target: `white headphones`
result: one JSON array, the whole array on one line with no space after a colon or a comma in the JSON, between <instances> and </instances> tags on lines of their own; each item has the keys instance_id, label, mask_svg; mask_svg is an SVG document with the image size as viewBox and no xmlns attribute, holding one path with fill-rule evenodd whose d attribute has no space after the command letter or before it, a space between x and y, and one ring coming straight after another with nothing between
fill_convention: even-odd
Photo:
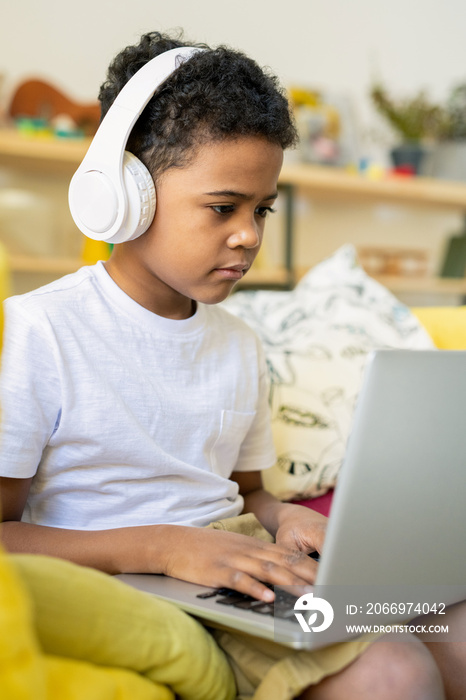
<instances>
[{"instance_id":1,"label":"white headphones","mask_svg":"<svg viewBox=\"0 0 466 700\"><path fill-rule=\"evenodd\" d=\"M83 161L71 180L69 191L69 205L73 219L81 231L90 238L111 243L120 243L134 239L146 231L155 216L156 198L154 183L150 173L141 161L125 149L128 138L136 121L156 90L174 71L184 61L200 50L193 47L181 47L162 53L143 66L125 85L117 96L101 123Z\"/></svg>"}]
</instances>

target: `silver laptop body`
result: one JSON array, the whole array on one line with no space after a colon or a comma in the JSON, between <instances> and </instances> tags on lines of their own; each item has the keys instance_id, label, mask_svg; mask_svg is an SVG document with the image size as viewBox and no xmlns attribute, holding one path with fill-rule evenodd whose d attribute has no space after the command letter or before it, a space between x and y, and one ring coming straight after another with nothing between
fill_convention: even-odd
<instances>
[{"instance_id":1,"label":"silver laptop body","mask_svg":"<svg viewBox=\"0 0 466 700\"><path fill-rule=\"evenodd\" d=\"M358 609L367 613L373 597L376 610L364 621L390 623L411 619L430 602L446 605L466 598L466 351L410 351L384 350L375 352L369 357L355 411L352 430L334 499L325 543L314 588L314 595L331 601L333 608L343 611ZM331 624L324 632L302 628L293 609L281 618L227 604L218 604L219 596L199 598L199 594L209 594L212 589L158 575L126 574L117 577L130 585L171 602L211 625L277 641L290 647L313 649L358 635L344 624ZM409 609L397 603L423 604Z\"/></svg>"}]
</instances>

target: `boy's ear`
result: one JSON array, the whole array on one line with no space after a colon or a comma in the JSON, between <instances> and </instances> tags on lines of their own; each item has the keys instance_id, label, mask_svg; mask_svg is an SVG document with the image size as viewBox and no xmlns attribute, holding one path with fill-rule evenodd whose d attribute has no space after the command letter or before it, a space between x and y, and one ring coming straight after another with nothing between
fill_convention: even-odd
<instances>
[{"instance_id":1,"label":"boy's ear","mask_svg":"<svg viewBox=\"0 0 466 700\"><path fill-rule=\"evenodd\" d=\"M155 211L155 186L149 171L134 155L125 150L127 140L136 121L156 90L181 64L201 49L190 47L180 47L162 53L144 65L123 87L102 121L84 159L71 181L69 191L69 204L72 216L79 229L90 238L111 243L120 243L134 239L146 231L152 221Z\"/></svg>"}]
</instances>

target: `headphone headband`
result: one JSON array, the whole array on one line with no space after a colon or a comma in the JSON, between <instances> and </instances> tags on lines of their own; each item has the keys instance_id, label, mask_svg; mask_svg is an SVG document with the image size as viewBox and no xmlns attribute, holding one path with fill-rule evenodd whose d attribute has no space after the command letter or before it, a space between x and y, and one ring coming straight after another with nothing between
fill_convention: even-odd
<instances>
[{"instance_id":1,"label":"headphone headband","mask_svg":"<svg viewBox=\"0 0 466 700\"><path fill-rule=\"evenodd\" d=\"M119 93L101 123L83 161L71 180L69 192L69 204L72 215L77 225L84 234L91 238L117 243L132 239L142 234L151 223L155 210L155 191L152 179L144 165L136 158L124 150L134 124L155 92L178 67L200 49L192 47L180 47L162 53L143 66L125 85Z\"/></svg>"}]
</instances>

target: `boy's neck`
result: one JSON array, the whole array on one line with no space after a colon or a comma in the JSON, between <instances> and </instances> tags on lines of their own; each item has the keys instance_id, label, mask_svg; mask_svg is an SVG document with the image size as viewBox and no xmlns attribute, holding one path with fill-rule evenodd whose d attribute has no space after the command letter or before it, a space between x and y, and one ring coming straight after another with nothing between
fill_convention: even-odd
<instances>
[{"instance_id":1,"label":"boy's neck","mask_svg":"<svg viewBox=\"0 0 466 700\"><path fill-rule=\"evenodd\" d=\"M145 280L141 279L140 270L133 270L126 257L124 269L118 263L118 256L114 251L111 258L104 263L106 271L117 285L131 298L146 309L159 316L176 320L184 320L196 314L197 305L196 301L178 294L174 294L172 289L167 289L162 284L160 289L154 289L154 279L150 279L151 284L144 284Z\"/></svg>"}]
</instances>

